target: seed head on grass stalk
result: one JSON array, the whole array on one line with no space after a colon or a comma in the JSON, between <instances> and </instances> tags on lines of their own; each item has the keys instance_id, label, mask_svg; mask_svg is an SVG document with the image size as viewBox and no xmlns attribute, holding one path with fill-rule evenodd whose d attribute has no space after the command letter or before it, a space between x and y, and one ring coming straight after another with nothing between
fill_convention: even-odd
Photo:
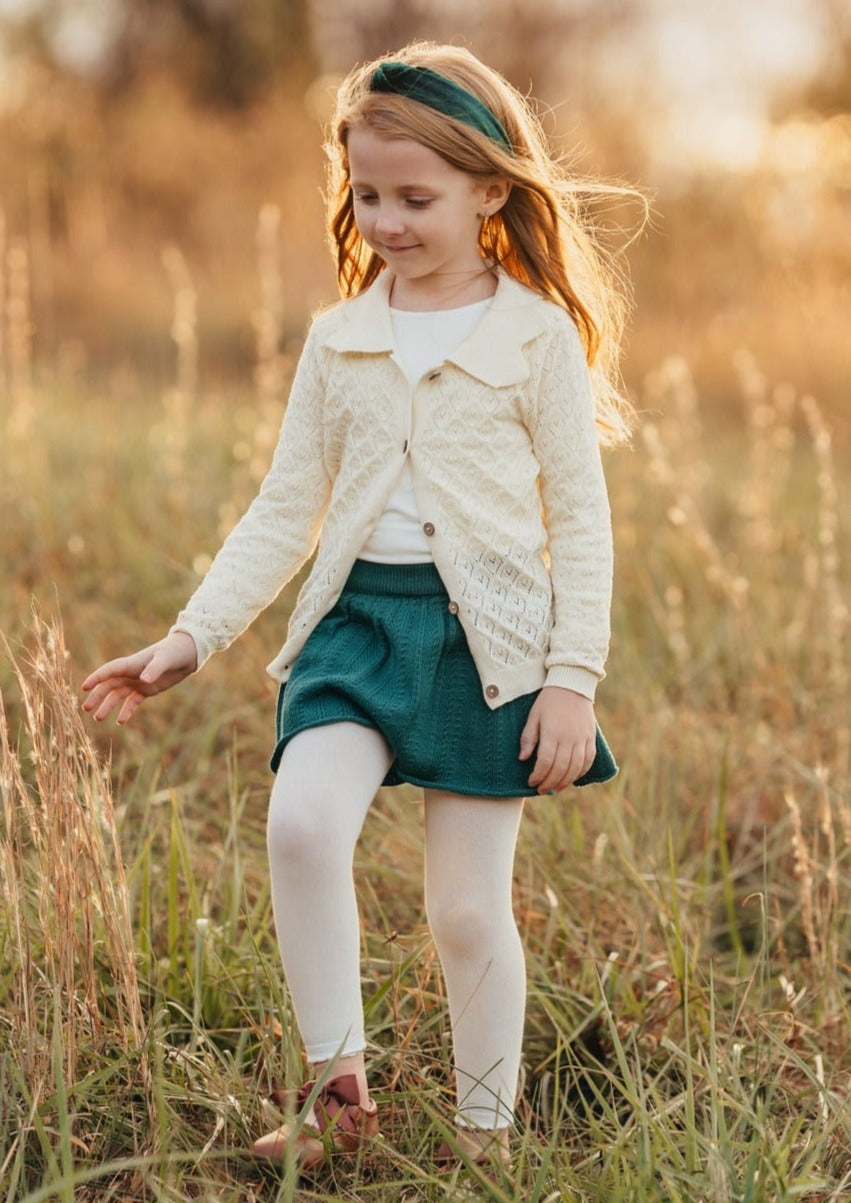
<instances>
[{"instance_id":1,"label":"seed head on grass stalk","mask_svg":"<svg viewBox=\"0 0 851 1203\"><path fill-rule=\"evenodd\" d=\"M177 355L175 383L163 395L164 420L162 429L163 465L169 482L172 500L179 505L183 502L182 488L189 428L189 414L197 392L198 364L197 293L186 260L176 245L168 245L163 249L162 260L173 289L174 309L171 333Z\"/></svg>"},{"instance_id":2,"label":"seed head on grass stalk","mask_svg":"<svg viewBox=\"0 0 851 1203\"><path fill-rule=\"evenodd\" d=\"M82 1050L116 1044L137 1068L143 1087L148 1083L144 1051L144 1022L137 978L128 893L116 827L110 781L87 735L77 701L67 676L67 656L60 622L48 623L33 614L30 651L18 658L3 641L22 700L23 722L18 738L11 738L5 714L0 706L0 783L2 787L3 827L0 831L0 861L5 871L6 931L11 969L23 1024L19 1048L27 1080L40 1080L51 1056L50 1032L55 1032L57 999L61 1010L61 1044L66 1085L77 1083ZM22 746L28 746L31 768L24 764Z\"/></svg>"},{"instance_id":3,"label":"seed head on grass stalk","mask_svg":"<svg viewBox=\"0 0 851 1203\"><path fill-rule=\"evenodd\" d=\"M839 720L836 725L836 767L843 780L847 779L851 754L851 732L846 713L849 684L847 645L849 609L844 597L840 576L840 560L838 546L839 524L839 498L833 456L831 431L816 400L811 395L801 398L801 407L805 415L817 458L818 512L818 533L817 537L820 573L820 591L823 598L826 629L829 635L828 650L828 683L836 701Z\"/></svg>"},{"instance_id":4,"label":"seed head on grass stalk","mask_svg":"<svg viewBox=\"0 0 851 1203\"><path fill-rule=\"evenodd\" d=\"M255 333L256 361L254 375L262 415L279 418L283 399L284 377L280 348L283 319L284 288L281 267L281 251L280 238L281 212L279 206L267 202L260 208L256 230L257 265L261 298L259 306L251 316Z\"/></svg>"},{"instance_id":5,"label":"seed head on grass stalk","mask_svg":"<svg viewBox=\"0 0 851 1203\"><path fill-rule=\"evenodd\" d=\"M4 346L7 358L11 407L7 428L9 437L23 441L28 434L33 416L33 324L31 306L32 290L29 243L18 235L10 240L5 256L5 295L2 307L5 311L6 326ZM2 238L5 244L5 229Z\"/></svg>"},{"instance_id":6,"label":"seed head on grass stalk","mask_svg":"<svg viewBox=\"0 0 851 1203\"><path fill-rule=\"evenodd\" d=\"M5 213L0 206L0 395L5 394L7 349L6 344L6 258L7 226Z\"/></svg>"}]
</instances>

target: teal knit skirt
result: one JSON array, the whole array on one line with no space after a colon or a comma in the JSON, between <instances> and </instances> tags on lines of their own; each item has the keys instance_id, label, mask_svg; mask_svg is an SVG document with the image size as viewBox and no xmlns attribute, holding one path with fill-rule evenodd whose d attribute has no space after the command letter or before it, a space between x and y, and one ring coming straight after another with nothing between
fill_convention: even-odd
<instances>
[{"instance_id":1,"label":"teal knit skirt","mask_svg":"<svg viewBox=\"0 0 851 1203\"><path fill-rule=\"evenodd\" d=\"M535 757L518 761L520 735L539 691L524 695L491 711L482 695L481 683L459 619L449 608L449 598L437 570L432 563L407 565L383 564L359 560L354 566L337 603L312 632L278 695L277 742L270 766L276 772L286 743L304 729L347 720L380 730L395 756L383 784L390 787L404 782L427 788L485 797L519 797L536 793L528 784ZM590 770L574 784L584 785L608 780L618 772L615 761L598 727L596 758Z\"/></svg>"}]
</instances>

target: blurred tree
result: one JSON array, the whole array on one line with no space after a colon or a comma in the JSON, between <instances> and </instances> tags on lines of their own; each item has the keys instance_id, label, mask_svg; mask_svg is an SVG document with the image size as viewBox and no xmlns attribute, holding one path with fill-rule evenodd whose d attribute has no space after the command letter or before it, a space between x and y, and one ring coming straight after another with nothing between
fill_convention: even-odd
<instances>
[{"instance_id":1,"label":"blurred tree","mask_svg":"<svg viewBox=\"0 0 851 1203\"><path fill-rule=\"evenodd\" d=\"M844 113L851 113L851 8L846 0L811 0L813 15L826 31L823 40L825 54L821 65L808 81L791 91L779 89L773 106L773 116L779 121L804 107L827 118Z\"/></svg>"},{"instance_id":2,"label":"blurred tree","mask_svg":"<svg viewBox=\"0 0 851 1203\"><path fill-rule=\"evenodd\" d=\"M825 64L824 70L805 88L801 98L807 106L826 116L851 112L851 28L847 28L842 39L833 43L832 60Z\"/></svg>"},{"instance_id":3,"label":"blurred tree","mask_svg":"<svg viewBox=\"0 0 851 1203\"><path fill-rule=\"evenodd\" d=\"M134 0L124 0L126 15L112 76L123 82L131 79L136 69L148 62L165 62L177 77L184 79L198 100L240 108L274 87L302 86L314 73L308 26L308 0Z\"/></svg>"},{"instance_id":4,"label":"blurred tree","mask_svg":"<svg viewBox=\"0 0 851 1203\"><path fill-rule=\"evenodd\" d=\"M588 102L592 81L591 60L602 39L625 35L631 22L640 19L644 6L643 0L510 0L471 0L460 6L456 0L312 0L316 50L326 71L346 71L355 61L374 59L414 39L449 41L467 45L479 56L495 67L523 91L529 88L545 103L561 104L569 94L571 104L581 108Z\"/></svg>"},{"instance_id":5,"label":"blurred tree","mask_svg":"<svg viewBox=\"0 0 851 1203\"><path fill-rule=\"evenodd\" d=\"M303 87L315 72L309 32L309 0L34 0L19 16L5 16L1 32L7 50L49 67L59 74L81 74L111 94L131 88L140 73L162 69L182 83L191 97L201 103L239 109L275 88Z\"/></svg>"}]
</instances>

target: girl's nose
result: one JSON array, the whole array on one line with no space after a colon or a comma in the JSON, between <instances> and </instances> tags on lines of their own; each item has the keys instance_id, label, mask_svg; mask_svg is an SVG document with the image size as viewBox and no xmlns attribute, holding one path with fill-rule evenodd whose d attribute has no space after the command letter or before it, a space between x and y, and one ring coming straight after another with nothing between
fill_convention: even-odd
<instances>
[{"instance_id":1,"label":"girl's nose","mask_svg":"<svg viewBox=\"0 0 851 1203\"><path fill-rule=\"evenodd\" d=\"M382 206L375 218L375 228L377 233L384 235L394 235L403 232L404 228L404 224L398 211L392 207Z\"/></svg>"}]
</instances>

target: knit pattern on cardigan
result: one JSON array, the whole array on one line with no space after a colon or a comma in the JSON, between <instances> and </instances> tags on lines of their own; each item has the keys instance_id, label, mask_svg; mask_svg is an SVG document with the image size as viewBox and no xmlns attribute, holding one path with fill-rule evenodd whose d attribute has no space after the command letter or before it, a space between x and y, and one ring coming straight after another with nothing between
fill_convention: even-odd
<instances>
[{"instance_id":1,"label":"knit pattern on cardigan","mask_svg":"<svg viewBox=\"0 0 851 1203\"><path fill-rule=\"evenodd\" d=\"M546 684L568 687L593 698L608 650L612 565L611 525L588 372L578 332L568 314L501 272L492 304L471 336L450 357L411 388L394 356L388 301L392 278L385 272L367 292L315 318L299 361L273 462L254 502L226 540L206 576L172 627L190 633L197 646L199 664L234 640L316 551L315 561L291 615L287 639L268 671L283 682L311 631L335 601L408 456L419 510L437 567L458 613L491 708Z\"/></svg>"}]
</instances>

